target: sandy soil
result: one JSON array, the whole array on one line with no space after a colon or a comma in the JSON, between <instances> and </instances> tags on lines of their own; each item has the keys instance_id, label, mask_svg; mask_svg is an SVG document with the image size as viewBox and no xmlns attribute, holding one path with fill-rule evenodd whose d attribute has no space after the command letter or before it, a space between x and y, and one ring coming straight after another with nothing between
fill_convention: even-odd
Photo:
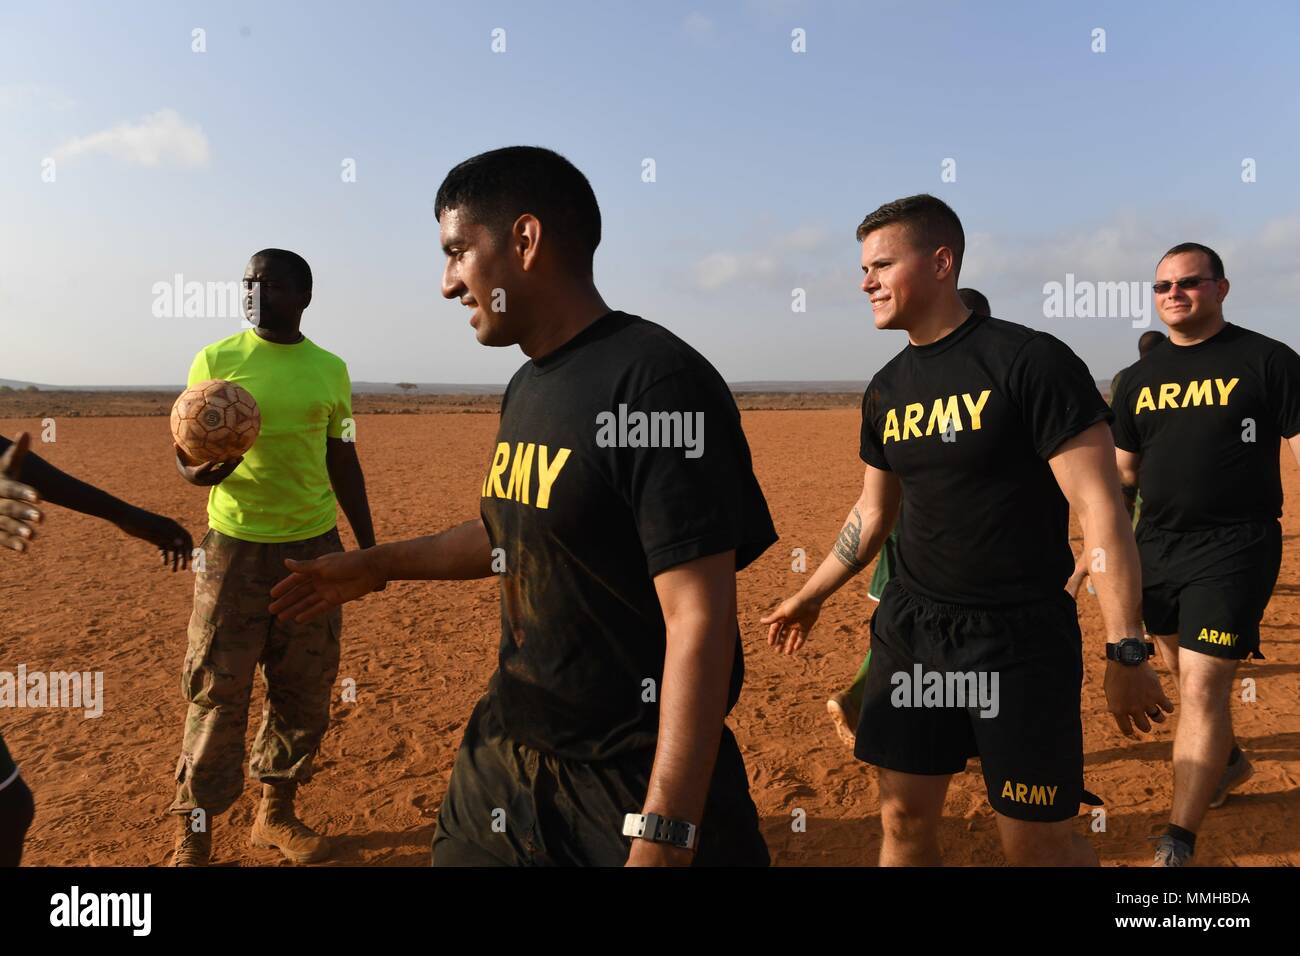
<instances>
[{"instance_id":1,"label":"sandy soil","mask_svg":"<svg viewBox=\"0 0 1300 956\"><path fill-rule=\"evenodd\" d=\"M0 710L0 728L38 798L25 861L30 864L161 865L169 855L173 832L166 819L185 708L178 686L193 584L188 573L168 574L149 547L88 518L51 507L39 546L30 555L0 554L0 670L97 670L105 672L105 713L97 720L59 709ZM791 570L791 548L806 548L810 571L824 557L860 487L857 410L748 411L743 419L781 540L739 579L740 610L749 677L731 722L743 749L774 862L787 865L874 864L880 841L877 781L835 737L825 711L826 696L850 680L867 645L868 573L860 576L826 608L811 645L795 660L769 653L757 619L803 579ZM338 836L337 864L423 865L463 724L494 666L499 611L493 582L440 584L400 583L347 609L340 679L355 678L359 700L334 704L334 720L300 804L305 820ZM1266 660L1242 668L1256 684L1257 701L1234 704L1238 736L1256 764L1256 776L1223 809L1211 812L1198 842L1200 864L1278 865L1300 863L1300 548L1300 473L1287 455L1282 463L1289 505L1283 571L1263 628ZM474 515L496 416L449 410L417 415L358 414L358 439L379 538L384 541L431 532ZM1095 597L1081 598L1087 667L1084 697L1088 784L1107 801L1106 832L1090 832L1088 816L1077 821L1107 864L1147 865L1152 855L1148 838L1168 820L1172 726L1137 744L1121 737L1103 708L1100 620ZM182 483L172 472L164 417L89 417L84 401L69 401L83 416L59 414L57 441L35 449L58 465L134 503L181 519L198 539L205 528L205 493ZM949 791L942 837L948 863L1000 864L994 818L974 762ZM215 856L220 863L275 865L279 855L247 846L257 792L251 782L231 812L215 821ZM48 408L1 408L0 435L39 429ZM260 683L249 728L250 743L260 714ZM806 832L792 828L795 810L806 812Z\"/></svg>"}]
</instances>

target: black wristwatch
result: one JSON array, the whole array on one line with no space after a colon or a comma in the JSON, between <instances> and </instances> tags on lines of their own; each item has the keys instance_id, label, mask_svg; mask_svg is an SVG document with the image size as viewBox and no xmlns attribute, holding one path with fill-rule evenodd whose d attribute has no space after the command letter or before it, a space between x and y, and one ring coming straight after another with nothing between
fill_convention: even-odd
<instances>
[{"instance_id":1,"label":"black wristwatch","mask_svg":"<svg viewBox=\"0 0 1300 956\"><path fill-rule=\"evenodd\" d=\"M1155 655L1155 644L1136 638L1125 638L1116 643L1106 643L1106 659L1116 661L1126 665L1134 666L1142 663Z\"/></svg>"},{"instance_id":2,"label":"black wristwatch","mask_svg":"<svg viewBox=\"0 0 1300 956\"><path fill-rule=\"evenodd\" d=\"M629 814L624 815L623 835L671 845L683 849L694 850L698 843L698 826L685 821L668 818L657 814Z\"/></svg>"}]
</instances>

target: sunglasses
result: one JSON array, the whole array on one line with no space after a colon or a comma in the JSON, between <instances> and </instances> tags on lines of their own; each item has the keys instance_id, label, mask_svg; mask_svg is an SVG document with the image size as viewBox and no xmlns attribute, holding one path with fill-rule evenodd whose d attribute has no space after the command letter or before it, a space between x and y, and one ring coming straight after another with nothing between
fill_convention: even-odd
<instances>
[{"instance_id":1,"label":"sunglasses","mask_svg":"<svg viewBox=\"0 0 1300 956\"><path fill-rule=\"evenodd\" d=\"M1180 290L1190 290L1205 282L1214 282L1219 281L1211 277L1189 277L1172 281L1157 281L1152 284L1152 291L1157 294L1166 294L1176 285Z\"/></svg>"}]
</instances>

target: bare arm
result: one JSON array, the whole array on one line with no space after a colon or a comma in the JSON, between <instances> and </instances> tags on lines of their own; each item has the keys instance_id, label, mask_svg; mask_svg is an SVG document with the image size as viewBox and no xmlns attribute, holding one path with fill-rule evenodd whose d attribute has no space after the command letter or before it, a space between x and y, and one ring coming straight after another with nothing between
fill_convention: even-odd
<instances>
[{"instance_id":1,"label":"bare arm","mask_svg":"<svg viewBox=\"0 0 1300 956\"><path fill-rule=\"evenodd\" d=\"M375 546L375 538L363 473L354 443L338 438L326 438L326 464L332 487L361 548L369 548Z\"/></svg>"},{"instance_id":2,"label":"bare arm","mask_svg":"<svg viewBox=\"0 0 1300 956\"><path fill-rule=\"evenodd\" d=\"M824 601L873 560L894 526L901 497L901 486L894 473L866 466L862 494L853 507L829 555L797 594L787 599L775 610L760 620L769 626L769 645L787 654L795 653L807 639Z\"/></svg>"},{"instance_id":3,"label":"bare arm","mask_svg":"<svg viewBox=\"0 0 1300 956\"><path fill-rule=\"evenodd\" d=\"M1122 502L1115 450L1108 425L1099 422L1062 444L1048 460L1061 490L1080 519L1084 535L1084 546L1110 644L1125 638L1144 638L1141 620L1141 568L1130 522ZM1133 723L1143 732L1151 732L1150 721L1163 722L1162 708L1170 713L1174 708L1161 689L1159 679L1147 662L1134 667L1109 660L1106 675L1106 691L1110 710L1122 732L1133 737Z\"/></svg>"},{"instance_id":4,"label":"bare arm","mask_svg":"<svg viewBox=\"0 0 1300 956\"><path fill-rule=\"evenodd\" d=\"M1116 448L1115 453L1116 468L1119 476L1120 486L1126 508L1131 518L1135 511L1135 505L1138 492L1141 456L1136 453Z\"/></svg>"},{"instance_id":5,"label":"bare arm","mask_svg":"<svg viewBox=\"0 0 1300 956\"><path fill-rule=\"evenodd\" d=\"M1080 519L1084 535L1084 550L1097 592L1108 640L1113 642L1125 637L1140 637L1142 633L1140 613L1141 595L1140 565L1131 527L1119 491L1120 484L1109 426L1099 422L1061 445L1048 460L1061 490Z\"/></svg>"},{"instance_id":6,"label":"bare arm","mask_svg":"<svg viewBox=\"0 0 1300 956\"><path fill-rule=\"evenodd\" d=\"M390 580L460 580L488 577L493 574L490 541L481 519L477 518L437 534L353 551L329 554L310 561L286 560L286 565L292 573L272 587L269 610L283 620L306 621L325 613L334 607L384 588Z\"/></svg>"},{"instance_id":7,"label":"bare arm","mask_svg":"<svg viewBox=\"0 0 1300 956\"><path fill-rule=\"evenodd\" d=\"M490 539L481 518L475 518L437 534L379 546L371 550L379 563L386 580L463 580L489 577L493 575Z\"/></svg>"},{"instance_id":8,"label":"bare arm","mask_svg":"<svg viewBox=\"0 0 1300 956\"><path fill-rule=\"evenodd\" d=\"M1293 455L1299 466L1300 464L1300 433L1294 436L1285 439L1293 452Z\"/></svg>"},{"instance_id":9,"label":"bare arm","mask_svg":"<svg viewBox=\"0 0 1300 956\"><path fill-rule=\"evenodd\" d=\"M642 813L655 813L700 825L721 737L736 640L735 553L731 551L691 561L656 575L654 582L666 623L666 650L660 700L659 734L654 763ZM690 865L691 852L639 839L633 841L628 865Z\"/></svg>"},{"instance_id":10,"label":"bare arm","mask_svg":"<svg viewBox=\"0 0 1300 956\"><path fill-rule=\"evenodd\" d=\"M126 502L61 470L37 455L26 451L31 440L24 432L15 446L0 438L0 450L5 450L5 460L11 462L8 468L0 468L0 472L12 472L8 477L22 476L23 485L13 484L13 494L0 489L0 498L20 498L18 491L25 487L32 489L46 501L113 524L127 534L155 545L162 553L164 564L171 563L173 571L188 567L193 544L190 534L179 523ZM37 518L22 520L28 531L22 531L18 520L9 521L0 517L0 543L13 548L18 539L6 540L6 532L16 532L29 541L37 537L32 524L42 520L38 510ZM21 518L37 509L0 507L0 516L9 515Z\"/></svg>"}]
</instances>

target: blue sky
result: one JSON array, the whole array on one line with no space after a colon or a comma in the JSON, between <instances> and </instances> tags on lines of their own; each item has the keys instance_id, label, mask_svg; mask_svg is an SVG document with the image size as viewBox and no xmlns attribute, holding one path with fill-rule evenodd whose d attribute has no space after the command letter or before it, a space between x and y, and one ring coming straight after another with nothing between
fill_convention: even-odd
<instances>
[{"instance_id":1,"label":"blue sky","mask_svg":"<svg viewBox=\"0 0 1300 956\"><path fill-rule=\"evenodd\" d=\"M901 334L874 331L860 281L855 225L880 202L926 190L953 204L969 239L962 281L987 293L997 316L1051 331L1075 348L1100 378L1130 362L1138 333L1129 317L1047 318L1044 283L1148 281L1161 251L1190 238L1219 248L1233 283L1228 318L1292 343L1300 240L1297 6L1274 2L1215 9L1177 3L730 3L77 3L4 5L0 33L0 377L64 384L181 383L196 349L239 328L231 318L154 317L155 282L237 280L250 253L267 245L295 249L313 264L317 290L303 330L346 359L356 380L503 383L523 359L519 352L477 346L464 309L439 297L442 262L431 204L442 175L458 161L483 149L523 142L560 150L592 179L605 220L596 278L609 303L667 325L701 350L731 380L865 379L905 343ZM805 289L807 312L791 312L792 289ZM793 29L806 31L806 53L791 51ZM343 160L356 160L356 182L342 182ZM505 53L492 52L493 29L505 30ZM206 53L193 52L193 29L205 30ZM1242 182L1242 160L1254 159L1256 181ZM941 181L943 160L955 160L956 181ZM643 159L655 160L655 182L642 181ZM1095 28L1105 30L1105 52L1093 52ZM54 182L41 177L53 157Z\"/></svg>"}]
</instances>

